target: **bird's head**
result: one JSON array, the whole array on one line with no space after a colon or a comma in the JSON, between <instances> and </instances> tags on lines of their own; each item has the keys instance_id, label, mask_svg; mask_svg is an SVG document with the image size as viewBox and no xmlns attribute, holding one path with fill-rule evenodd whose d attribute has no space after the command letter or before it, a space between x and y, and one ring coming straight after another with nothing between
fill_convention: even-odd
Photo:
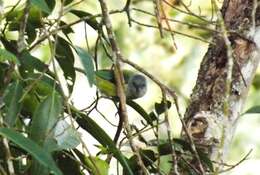
<instances>
[{"instance_id":1,"label":"bird's head","mask_svg":"<svg viewBox=\"0 0 260 175\"><path fill-rule=\"evenodd\" d=\"M129 79L127 83L126 95L128 99L134 99L139 98L144 96L147 90L147 83L146 79L143 75L137 74L133 74L135 75L132 75Z\"/></svg>"}]
</instances>

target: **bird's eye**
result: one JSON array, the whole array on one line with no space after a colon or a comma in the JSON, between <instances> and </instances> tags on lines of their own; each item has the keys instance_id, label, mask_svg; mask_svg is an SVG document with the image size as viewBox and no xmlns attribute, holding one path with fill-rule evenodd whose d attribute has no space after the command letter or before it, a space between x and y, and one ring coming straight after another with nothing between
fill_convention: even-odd
<instances>
[{"instance_id":1,"label":"bird's eye","mask_svg":"<svg viewBox=\"0 0 260 175\"><path fill-rule=\"evenodd\" d=\"M138 83L137 82L133 82L133 85L136 89L138 87Z\"/></svg>"}]
</instances>

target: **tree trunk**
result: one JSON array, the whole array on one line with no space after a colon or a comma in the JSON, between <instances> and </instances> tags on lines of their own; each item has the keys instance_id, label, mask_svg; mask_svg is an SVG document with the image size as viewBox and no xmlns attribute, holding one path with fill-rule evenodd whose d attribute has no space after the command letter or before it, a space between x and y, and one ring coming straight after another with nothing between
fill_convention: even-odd
<instances>
[{"instance_id":1,"label":"tree trunk","mask_svg":"<svg viewBox=\"0 0 260 175\"><path fill-rule=\"evenodd\" d=\"M226 30L228 31L228 39L230 42L230 49L228 50L227 43L221 32L214 35L213 41L208 50L202 61L198 76L197 81L192 93L190 103L185 114L185 120L187 128L191 135L197 147L201 147L209 154L211 159L221 163L224 161L235 130L237 120L243 108L248 92L250 86L260 59L260 27L258 27L260 23L260 11L254 0L224 0L221 11ZM232 67L228 64L230 60L234 63ZM221 27L219 25L216 29L220 31ZM230 70L230 80L227 78ZM228 51L232 54L231 59ZM216 171L220 170L216 167Z\"/></svg>"}]
</instances>

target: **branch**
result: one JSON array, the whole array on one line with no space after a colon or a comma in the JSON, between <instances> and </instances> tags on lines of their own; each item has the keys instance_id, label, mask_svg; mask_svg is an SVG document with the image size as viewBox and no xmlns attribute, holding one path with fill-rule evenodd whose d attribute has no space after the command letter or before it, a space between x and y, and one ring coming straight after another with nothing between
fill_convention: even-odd
<instances>
[{"instance_id":1,"label":"branch","mask_svg":"<svg viewBox=\"0 0 260 175\"><path fill-rule=\"evenodd\" d=\"M3 144L3 148L5 155L5 156L7 167L9 174L10 175L15 175L14 165L13 164L12 157L9 144L7 139L4 136L2 139ZM3 117L0 112L0 125L2 128L3 124Z\"/></svg>"},{"instance_id":2,"label":"branch","mask_svg":"<svg viewBox=\"0 0 260 175\"><path fill-rule=\"evenodd\" d=\"M22 20L20 24L19 35L17 43L18 47L18 53L21 53L26 47L25 40L24 36L27 25L28 18L29 16L30 4L30 0L27 0L26 3L25 8L23 14Z\"/></svg>"},{"instance_id":3,"label":"branch","mask_svg":"<svg viewBox=\"0 0 260 175\"><path fill-rule=\"evenodd\" d=\"M152 75L141 67L134 63L128 60L121 57L120 60L123 62L128 64L137 70L141 72L151 79L154 82L161 88L161 90L165 92L173 98L177 113L180 120L184 129L184 131L188 138L189 143L190 142L192 150L197 161L198 161L200 170L202 174L205 174L205 172L200 159L194 142L191 135L188 130L185 122L180 112L178 102L178 98L175 91L174 91L165 85Z\"/></svg>"},{"instance_id":4,"label":"branch","mask_svg":"<svg viewBox=\"0 0 260 175\"><path fill-rule=\"evenodd\" d=\"M125 95L123 74L121 70L120 61L120 59L122 56L116 42L112 27L112 23L111 23L110 19L106 2L103 0L99 0L102 12L104 22L107 32L109 40L111 45L112 51L112 56L115 68L114 67L114 72L116 83L116 91L117 95L119 98L119 116L122 121L123 119L123 124L127 133L130 143L130 145L133 151L136 155L138 160L138 164L143 172L143 173L147 174L147 172L146 168L143 163L141 156L138 149L136 147L133 142L132 133L131 129L129 124L127 111L126 108L126 97Z\"/></svg>"}]
</instances>

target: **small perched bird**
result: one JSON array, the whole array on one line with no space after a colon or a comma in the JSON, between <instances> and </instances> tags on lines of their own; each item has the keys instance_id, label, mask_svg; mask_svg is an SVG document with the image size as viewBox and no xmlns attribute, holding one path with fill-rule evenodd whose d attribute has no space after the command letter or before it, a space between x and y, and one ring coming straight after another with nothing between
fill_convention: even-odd
<instances>
[{"instance_id":1,"label":"small perched bird","mask_svg":"<svg viewBox=\"0 0 260 175\"><path fill-rule=\"evenodd\" d=\"M132 71L128 70L124 70L123 73L124 78L125 82L125 92L127 99L135 99L143 97L146 93L147 89L147 82L146 78L142 75ZM99 70L95 72L96 74L96 80L95 84L99 90L103 93L108 96L116 96L116 88L115 83L114 74L112 70Z\"/></svg>"}]
</instances>

